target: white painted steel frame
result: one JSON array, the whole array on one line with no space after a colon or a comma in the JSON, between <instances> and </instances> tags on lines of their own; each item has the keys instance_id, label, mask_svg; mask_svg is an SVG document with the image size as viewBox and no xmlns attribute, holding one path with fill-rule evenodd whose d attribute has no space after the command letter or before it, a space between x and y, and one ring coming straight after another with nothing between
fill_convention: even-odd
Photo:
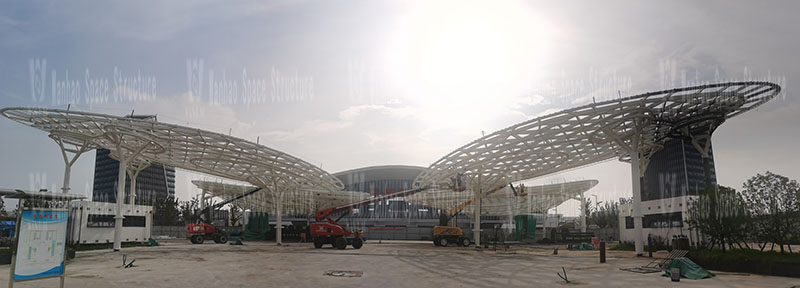
<instances>
[{"instance_id":1,"label":"white painted steel frame","mask_svg":"<svg viewBox=\"0 0 800 288\"><path fill-rule=\"evenodd\" d=\"M570 182L532 186L525 186L522 192L517 188L518 195L514 195L513 191L508 186L490 195L483 196L481 208L481 215L488 216L504 216L531 213L545 213L549 210L571 199L575 199L598 184L598 180L582 180ZM450 209L473 199L474 193L467 191L437 190L433 189L402 198L409 203L444 210ZM466 215L474 214L475 204L466 207L461 211Z\"/></svg>"},{"instance_id":2,"label":"white painted steel frame","mask_svg":"<svg viewBox=\"0 0 800 288\"><path fill-rule=\"evenodd\" d=\"M640 123L641 144L637 145L643 164L669 139L676 137L685 129L714 129L726 119L742 113L770 100L780 92L780 86L767 82L731 82L659 91L586 105L536 118L500 130L473 141L448 154L432 164L415 179L415 187L436 184L445 187L450 180L458 174L464 174L468 185L477 190L478 175L482 175L480 188L484 191L514 181L526 180L615 158L626 161L630 160L630 152L625 147L630 146L634 132L634 120Z\"/></svg>"},{"instance_id":3,"label":"white painted steel frame","mask_svg":"<svg viewBox=\"0 0 800 288\"><path fill-rule=\"evenodd\" d=\"M616 158L626 162L635 161L631 166L634 207L634 225L637 232L641 232L640 186L639 179L646 169L650 158L670 138L684 138L693 135L709 135L726 120L769 101L781 92L780 85L768 82L749 81L712 84L653 92L591 104L561 111L514 125L477 139L439 159L414 180L414 187L446 187L451 180L460 176L470 191L478 193L510 182L531 179ZM635 240L636 254L643 254L643 242L639 234ZM479 240L480 217L476 215L474 223L476 244Z\"/></svg>"},{"instance_id":4,"label":"white painted steel frame","mask_svg":"<svg viewBox=\"0 0 800 288\"><path fill-rule=\"evenodd\" d=\"M276 212L279 205L284 213L290 215L310 215L319 210L334 207L368 199L371 196L367 193L361 192L342 191L332 192L316 189L309 189L305 190L293 190L285 191L282 199L268 193L257 193L235 201L234 204L246 210L265 212ZM193 180L192 183L206 193L224 200L230 199L256 188L254 186L208 181Z\"/></svg>"},{"instance_id":5,"label":"white painted steel frame","mask_svg":"<svg viewBox=\"0 0 800 288\"><path fill-rule=\"evenodd\" d=\"M146 148L134 158L138 161L156 162L167 165L249 183L266 189L271 192L283 189L318 189L333 192L342 190L344 186L339 180L318 167L291 155L239 138L198 129L160 122L86 112L36 108L5 108L0 111L5 117L18 122L59 136L63 139L76 143L89 142L95 146L111 150L111 156L119 160L120 152L128 159L140 147Z\"/></svg>"}]
</instances>

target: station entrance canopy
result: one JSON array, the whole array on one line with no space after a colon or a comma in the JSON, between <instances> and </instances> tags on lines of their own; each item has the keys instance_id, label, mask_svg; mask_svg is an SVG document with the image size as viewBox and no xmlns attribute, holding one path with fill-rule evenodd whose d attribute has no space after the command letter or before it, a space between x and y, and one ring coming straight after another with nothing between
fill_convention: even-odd
<instances>
[{"instance_id":1,"label":"station entrance canopy","mask_svg":"<svg viewBox=\"0 0 800 288\"><path fill-rule=\"evenodd\" d=\"M462 178L470 191L486 191L516 181L531 179L615 158L625 161L635 157L644 168L649 158L670 138L691 136L700 133L709 134L728 118L735 116L764 103L778 95L780 86L767 82L729 82L654 92L581 106L523 122L495 132L459 148L433 163L414 180L414 187L429 187L442 192L455 177ZM111 150L111 157L130 160L132 166L141 167L154 162L252 184L272 193L291 193L295 191L341 193L345 188L341 181L320 168L291 155L232 136L166 123L86 112L36 108L5 108L0 111L7 118L47 132L63 147L68 145L78 152L101 147ZM270 195L261 195L268 202ZM288 201L294 197L279 197Z\"/></svg>"},{"instance_id":2,"label":"station entrance canopy","mask_svg":"<svg viewBox=\"0 0 800 288\"><path fill-rule=\"evenodd\" d=\"M500 130L465 145L448 154L432 164L415 179L414 187L436 186L445 187L456 177L462 177L471 191L486 191L514 181L527 180L616 158L629 162L633 154L638 152L639 164L645 168L649 159L670 138L708 135L727 119L754 108L774 98L780 91L780 86L767 82L729 82L653 92L586 105L535 118Z\"/></svg>"},{"instance_id":3,"label":"station entrance canopy","mask_svg":"<svg viewBox=\"0 0 800 288\"><path fill-rule=\"evenodd\" d=\"M552 209L571 199L578 200L580 195L597 185L600 181L594 180L582 180L570 182L552 184L520 187L516 188L516 193L509 187L505 187L492 194L481 197L481 215L488 216L503 216L536 213L546 214L548 210ZM451 209L471 200L476 196L470 191L455 191L451 190L439 191L431 189L427 191L415 194L404 198L405 201L413 204L445 210ZM464 207L461 211L467 215L474 215L475 204L471 204Z\"/></svg>"},{"instance_id":4,"label":"station entrance canopy","mask_svg":"<svg viewBox=\"0 0 800 288\"><path fill-rule=\"evenodd\" d=\"M274 212L279 210L277 205L281 205L280 210L283 213L293 215L311 215L322 209L344 205L367 199L371 196L367 193L361 192L343 191L331 192L326 190L314 189L292 190L284 191L282 197L278 197L275 193L257 193L235 201L236 205L245 210L268 212ZM232 199L256 188L254 186L208 181L193 180L192 183L206 194L214 197L218 197L224 200Z\"/></svg>"},{"instance_id":5,"label":"station entrance canopy","mask_svg":"<svg viewBox=\"0 0 800 288\"><path fill-rule=\"evenodd\" d=\"M30 108L4 108L0 112L6 117L17 122L48 132L50 137L74 147L106 148L111 151L111 157L119 160L120 156L124 159L131 159L138 166L146 166L150 161L225 178L250 183L274 193L308 189L336 192L343 190L344 186L339 180L318 167L289 154L235 137L212 132L165 123L131 118L92 113L52 109Z\"/></svg>"}]
</instances>

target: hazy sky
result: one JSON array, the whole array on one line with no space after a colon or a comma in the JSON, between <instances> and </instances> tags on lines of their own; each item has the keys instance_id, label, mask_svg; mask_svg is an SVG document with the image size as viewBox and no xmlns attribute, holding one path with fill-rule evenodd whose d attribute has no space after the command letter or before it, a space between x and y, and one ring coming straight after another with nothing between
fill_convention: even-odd
<instances>
[{"instance_id":1,"label":"hazy sky","mask_svg":"<svg viewBox=\"0 0 800 288\"><path fill-rule=\"evenodd\" d=\"M760 108L727 121L713 136L718 182L738 189L749 176L769 170L799 180L797 141L800 124L800 107L792 85L800 78L798 1L671 1L571 2L567 5L548 2L484 1L332 1L226 2L129 1L125 2L69 1L4 3L0 14L0 107L17 106L64 108L113 114L157 114L159 120L239 136L297 156L332 173L371 165L396 164L426 166L456 148L486 133L547 113L599 100L700 83L736 80L770 80L783 86L783 95ZM56 144L41 132L3 118L0 122L0 187L60 189L64 165ZM631 195L629 165L613 161L534 181L540 183L597 178L601 183L590 192L605 201ZM90 196L95 153L83 156L73 168L72 191ZM196 192L187 181L205 176L178 171L178 198L186 199ZM558 212L571 214L578 206L568 202Z\"/></svg>"}]
</instances>

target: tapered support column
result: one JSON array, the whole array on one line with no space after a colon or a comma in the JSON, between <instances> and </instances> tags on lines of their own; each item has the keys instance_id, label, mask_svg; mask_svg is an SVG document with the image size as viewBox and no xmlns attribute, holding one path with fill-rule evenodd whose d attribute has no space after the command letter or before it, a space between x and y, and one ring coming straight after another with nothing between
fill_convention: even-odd
<instances>
[{"instance_id":1,"label":"tapered support column","mask_svg":"<svg viewBox=\"0 0 800 288\"><path fill-rule=\"evenodd\" d=\"M580 229L582 233L586 233L586 203L584 193L581 193L580 196L581 207L580 212L580 217L581 227Z\"/></svg>"},{"instance_id":2,"label":"tapered support column","mask_svg":"<svg viewBox=\"0 0 800 288\"><path fill-rule=\"evenodd\" d=\"M128 204L133 205L135 205L136 191L136 177L131 177L130 183L130 188L129 195Z\"/></svg>"},{"instance_id":3,"label":"tapered support column","mask_svg":"<svg viewBox=\"0 0 800 288\"><path fill-rule=\"evenodd\" d=\"M63 193L69 193L70 187L71 168L71 164L70 163L66 163L65 167L63 183L62 189Z\"/></svg>"},{"instance_id":4,"label":"tapered support column","mask_svg":"<svg viewBox=\"0 0 800 288\"><path fill-rule=\"evenodd\" d=\"M121 136L116 137L110 136L106 136L111 140L116 142L116 148L115 152L119 162L118 173L118 187L116 200L116 208L114 232L114 238L113 251L120 251L121 247L123 224L123 205L125 202L125 194L126 175L130 165L135 164L136 157L149 146L152 142L142 145L128 155L125 155L123 148L121 144L122 140Z\"/></svg>"},{"instance_id":5,"label":"tapered support column","mask_svg":"<svg viewBox=\"0 0 800 288\"><path fill-rule=\"evenodd\" d=\"M121 247L121 243L122 225L124 217L122 212L123 208L123 204L125 197L124 193L125 189L126 176L127 162L121 159L119 162L118 175L118 182L116 202L116 214L114 218L115 220L114 240L113 249L115 251L120 251Z\"/></svg>"},{"instance_id":6,"label":"tapered support column","mask_svg":"<svg viewBox=\"0 0 800 288\"><path fill-rule=\"evenodd\" d=\"M64 140L62 137L54 134L50 134L49 137L55 141L60 147L64 163L65 163L64 176L62 190L63 193L68 193L70 189L71 167L83 153L92 150L95 146L91 142L87 141L82 142L82 143ZM71 159L67 154L67 152L73 153Z\"/></svg>"},{"instance_id":7,"label":"tapered support column","mask_svg":"<svg viewBox=\"0 0 800 288\"><path fill-rule=\"evenodd\" d=\"M480 227L481 223L481 193L479 189L475 195L476 200L474 212L473 229L473 234L474 240L476 247L480 247L481 243L481 231Z\"/></svg>"},{"instance_id":8,"label":"tapered support column","mask_svg":"<svg viewBox=\"0 0 800 288\"><path fill-rule=\"evenodd\" d=\"M643 239L641 201L641 181L640 158L638 146L639 146L640 136L638 131L633 134L630 153L631 157L631 168L633 208L634 231L635 251L637 256L643 255L644 247Z\"/></svg>"},{"instance_id":9,"label":"tapered support column","mask_svg":"<svg viewBox=\"0 0 800 288\"><path fill-rule=\"evenodd\" d=\"M282 210L283 194L283 190L279 188L277 180L273 179L272 184L272 191L273 199L275 203L275 207L276 225L275 224L276 232L276 245L282 245Z\"/></svg>"},{"instance_id":10,"label":"tapered support column","mask_svg":"<svg viewBox=\"0 0 800 288\"><path fill-rule=\"evenodd\" d=\"M547 210L545 210L544 213L543 218L542 229L543 233L542 238L548 238L547 233Z\"/></svg>"},{"instance_id":11,"label":"tapered support column","mask_svg":"<svg viewBox=\"0 0 800 288\"><path fill-rule=\"evenodd\" d=\"M282 193L279 193L278 198L279 200L276 205L277 205L276 214L276 244L278 245L282 245L282 202L283 198Z\"/></svg>"},{"instance_id":12,"label":"tapered support column","mask_svg":"<svg viewBox=\"0 0 800 288\"><path fill-rule=\"evenodd\" d=\"M538 201L540 210L543 214L542 233L542 239L547 238L549 238L547 232L547 220L548 208L546 203L549 203L549 199L545 199L543 192L543 186L540 190L539 203ZM528 194L529 198L529 202L531 201L530 196L531 198L531 194Z\"/></svg>"},{"instance_id":13,"label":"tapered support column","mask_svg":"<svg viewBox=\"0 0 800 288\"><path fill-rule=\"evenodd\" d=\"M128 203L131 205L135 205L136 191L136 185L138 174L149 166L148 162L143 164L139 163L139 165L131 163L127 168L128 177L130 177L130 189L128 199Z\"/></svg>"}]
</instances>

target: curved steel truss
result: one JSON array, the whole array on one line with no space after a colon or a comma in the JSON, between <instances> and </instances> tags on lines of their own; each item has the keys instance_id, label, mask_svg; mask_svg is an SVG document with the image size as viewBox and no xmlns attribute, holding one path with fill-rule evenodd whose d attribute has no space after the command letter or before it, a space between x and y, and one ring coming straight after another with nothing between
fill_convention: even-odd
<instances>
[{"instance_id":1,"label":"curved steel truss","mask_svg":"<svg viewBox=\"0 0 800 288\"><path fill-rule=\"evenodd\" d=\"M301 159L265 146L227 135L171 124L139 119L84 112L51 109L29 108L4 108L0 112L6 117L17 122L42 130L70 144L105 148L111 150L111 156L116 158L133 159L134 163L145 165L150 162L154 162L235 180L247 182L274 192L291 191L298 189L312 189L333 192L341 191L345 187L339 180L321 169Z\"/></svg>"},{"instance_id":2,"label":"curved steel truss","mask_svg":"<svg viewBox=\"0 0 800 288\"><path fill-rule=\"evenodd\" d=\"M573 199L597 185L600 181L594 180L582 180L571 182L525 187L515 195L508 186L490 195L483 196L481 200L481 215L498 216L516 215L530 213L544 213L568 200ZM475 194L468 190L459 192L450 190L442 191L430 190L403 198L410 203L445 210L453 208L474 198ZM462 212L471 217L474 215L475 204L465 206Z\"/></svg>"},{"instance_id":3,"label":"curved steel truss","mask_svg":"<svg viewBox=\"0 0 800 288\"><path fill-rule=\"evenodd\" d=\"M709 134L728 118L735 116L766 102L780 93L780 86L767 82L732 82L683 88L654 92L577 107L530 120L502 129L459 148L432 164L415 179L414 187L443 186L456 177L463 177L472 190L483 191L514 181L526 180L615 158L629 162L631 153L639 152L641 164L645 167L650 157L670 138L687 136L699 133ZM632 144L635 133L639 142L634 148Z\"/></svg>"},{"instance_id":4,"label":"curved steel truss","mask_svg":"<svg viewBox=\"0 0 800 288\"><path fill-rule=\"evenodd\" d=\"M282 213L290 215L311 215L315 212L322 209L351 203L364 200L370 197L369 193L358 192L342 191L332 192L324 190L314 189L288 190L281 193L256 193L250 196L234 201L236 205L246 210L269 212L282 211ZM252 186L206 181L193 180L192 183L196 186L212 196L221 198L227 200L243 194L256 188ZM278 204L282 206L279 209Z\"/></svg>"}]
</instances>

